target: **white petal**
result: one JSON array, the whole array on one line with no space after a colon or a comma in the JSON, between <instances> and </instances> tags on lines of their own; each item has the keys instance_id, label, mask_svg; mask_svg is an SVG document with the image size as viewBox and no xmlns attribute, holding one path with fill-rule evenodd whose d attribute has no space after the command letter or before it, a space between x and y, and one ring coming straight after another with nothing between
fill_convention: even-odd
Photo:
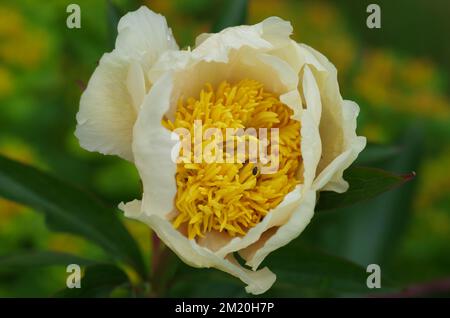
<instances>
[{"instance_id":1,"label":"white petal","mask_svg":"<svg viewBox=\"0 0 450 318\"><path fill-rule=\"evenodd\" d=\"M132 101L133 106L137 114L139 111L142 103L146 92L145 76L143 71L141 65L136 62L132 62L128 71L126 83L128 91Z\"/></svg>"},{"instance_id":2,"label":"white petal","mask_svg":"<svg viewBox=\"0 0 450 318\"><path fill-rule=\"evenodd\" d=\"M319 52L304 44L298 44L298 51L301 56L303 56L304 62L306 64L308 64L314 66L318 71L323 72L328 72L328 71L332 72L333 70L337 72L333 65L322 55ZM321 63L326 61L324 60L328 61L330 69L328 69ZM321 55L320 56L316 55L316 53ZM323 57L323 59L321 58L319 57Z\"/></svg>"},{"instance_id":3,"label":"white petal","mask_svg":"<svg viewBox=\"0 0 450 318\"><path fill-rule=\"evenodd\" d=\"M261 53L278 50L292 42L289 37L292 32L292 28L289 22L276 17L271 17L257 24L250 26L245 25L227 28L218 33L210 34L202 34L197 39L196 47L192 50L174 52L168 51L164 53L154 67L155 74L160 74L165 71L172 70L184 70L200 62L221 62L213 65L227 64L230 60L230 57L240 49ZM152 79L152 74L148 76Z\"/></svg>"},{"instance_id":4,"label":"white petal","mask_svg":"<svg viewBox=\"0 0 450 318\"><path fill-rule=\"evenodd\" d=\"M176 172L176 164L172 159L172 151L177 144L178 140L171 137L175 136L170 131L163 127L161 123L163 116L168 109L170 104L170 100L173 84L172 76L168 73L155 83L149 93L145 98L140 112L134 128L133 151L135 159L135 163L143 183L144 192L143 197L144 210L163 217L172 211L174 199L176 192L175 174Z\"/></svg>"},{"instance_id":5,"label":"white petal","mask_svg":"<svg viewBox=\"0 0 450 318\"><path fill-rule=\"evenodd\" d=\"M167 114L170 120L175 111L176 101L181 97L197 97L202 88L208 83L215 87L225 80L234 83L244 79L252 79L261 82L267 90L279 95L283 95L290 92L296 91L298 79L294 71L287 62L275 56L247 48L232 52L226 58L228 62L207 62L206 60L195 57L186 51L170 52L164 53L148 74L149 78L157 78L166 72L173 72L174 76L174 87L172 97L172 107ZM296 95L292 95L290 100L288 106L294 109L294 113L299 113L301 110L301 104L298 93Z\"/></svg>"},{"instance_id":6,"label":"white petal","mask_svg":"<svg viewBox=\"0 0 450 318\"><path fill-rule=\"evenodd\" d=\"M223 241L224 245L219 250L215 251L216 255L223 257L228 254L234 252L241 250L258 241L263 233L267 231L268 229L279 226L287 222L294 210L297 209L301 201L301 195L300 186L297 186L294 190L287 194L281 203L267 214L261 222L249 230L245 236L231 239L227 241Z\"/></svg>"},{"instance_id":7,"label":"white petal","mask_svg":"<svg viewBox=\"0 0 450 318\"><path fill-rule=\"evenodd\" d=\"M168 50L178 50L178 45L173 37L171 29L168 26L165 17L150 10L146 6L141 6L138 10L128 13L120 19L118 26L118 35L116 41L115 51L121 56L129 60L137 61L142 64L144 70L148 71L151 66L153 65L160 54Z\"/></svg>"},{"instance_id":8,"label":"white petal","mask_svg":"<svg viewBox=\"0 0 450 318\"><path fill-rule=\"evenodd\" d=\"M356 135L356 120L359 112L359 108L357 104L353 102L343 100L340 94L337 78L337 71L333 64L323 55L311 48L305 45L300 45L306 54L310 55L309 59L311 64L315 66L316 71L313 71L319 87L322 104L322 112L320 124L320 135L322 143L322 156L317 170L318 176L314 184L314 189L319 190L326 190L339 192L343 192L347 190L348 184L342 177L344 171L356 158L360 152L364 149L366 142L365 138Z\"/></svg>"},{"instance_id":9,"label":"white petal","mask_svg":"<svg viewBox=\"0 0 450 318\"><path fill-rule=\"evenodd\" d=\"M305 98L306 106L308 110L311 110L311 114L316 124L319 125L321 120L322 106L321 98L319 89L317 83L311 70L306 64L304 68L303 81L303 91Z\"/></svg>"},{"instance_id":10,"label":"white petal","mask_svg":"<svg viewBox=\"0 0 450 318\"><path fill-rule=\"evenodd\" d=\"M280 101L292 109L294 113L291 117L293 119L299 121L301 120L302 108L302 102L300 94L297 88L292 90L280 95Z\"/></svg>"},{"instance_id":11,"label":"white petal","mask_svg":"<svg viewBox=\"0 0 450 318\"><path fill-rule=\"evenodd\" d=\"M112 154L117 155L125 159L132 161L133 157L131 150L132 128L137 115L125 81L127 77L129 69L129 64L114 54L110 53L104 55L100 61L99 65L93 74L86 89L81 96L80 107L77 117L77 125L75 133L82 147L90 151L97 151L104 154Z\"/></svg>"},{"instance_id":12,"label":"white petal","mask_svg":"<svg viewBox=\"0 0 450 318\"><path fill-rule=\"evenodd\" d=\"M247 270L238 264L232 254L225 257L219 257L208 249L200 246L193 240L189 240L172 226L169 221L149 211L142 212L137 201L126 204L121 204L120 208L124 210L125 214L145 223L155 231L160 239L186 263L191 266L196 267L216 268L232 275L238 278L242 281L247 284L246 291L255 295L264 293L272 286L276 279L276 275L266 268L256 271Z\"/></svg>"},{"instance_id":13,"label":"white petal","mask_svg":"<svg viewBox=\"0 0 450 318\"><path fill-rule=\"evenodd\" d=\"M310 61L301 48L298 43L293 40L291 40L284 45L279 47L274 50L270 51L270 55L271 54L280 58L287 62L295 72L297 74L299 74L304 64Z\"/></svg>"},{"instance_id":14,"label":"white petal","mask_svg":"<svg viewBox=\"0 0 450 318\"><path fill-rule=\"evenodd\" d=\"M265 89L275 93L282 92L291 91L297 88L298 82L298 76L288 63L281 59L275 56L268 54L259 54L253 58L259 59L263 64L270 66L272 70L274 70L277 80L272 77L272 84L269 80L269 76L272 74L267 74L266 77L259 77L266 79L262 81ZM280 87L274 86L273 82L278 83L276 82L280 81L282 85Z\"/></svg>"},{"instance_id":15,"label":"white petal","mask_svg":"<svg viewBox=\"0 0 450 318\"><path fill-rule=\"evenodd\" d=\"M284 45L289 38L293 31L291 23L282 19L278 17L269 17L260 23L250 26L239 26L227 28L218 33L204 33L197 36L195 43L196 47L200 46L204 42L211 37L217 34L226 34L234 30L248 30L249 28L255 31L260 35L266 40L278 46Z\"/></svg>"},{"instance_id":16,"label":"white petal","mask_svg":"<svg viewBox=\"0 0 450 318\"><path fill-rule=\"evenodd\" d=\"M316 170L321 156L322 150L321 136L319 130L319 124L322 108L319 92L314 78L308 66L305 65L303 79L303 93L305 97L306 108L301 115L301 149L304 167L304 184L307 189L311 186L316 175Z\"/></svg>"},{"instance_id":17,"label":"white petal","mask_svg":"<svg viewBox=\"0 0 450 318\"><path fill-rule=\"evenodd\" d=\"M250 266L254 269L258 268L262 261L273 251L287 244L300 235L309 223L314 213L314 209L316 201L316 195L315 191L308 190L303 192L303 196L297 209L293 213L287 222L282 225L275 231L269 232L267 236L253 245L241 251L240 254L247 260L246 265Z\"/></svg>"},{"instance_id":18,"label":"white petal","mask_svg":"<svg viewBox=\"0 0 450 318\"><path fill-rule=\"evenodd\" d=\"M342 104L343 112L343 121L344 147L344 152L334 159L320 174L315 181L314 188L323 190L324 191L334 191L340 193L345 192L348 188L348 183L343 178L343 173L353 162L361 151L365 148L367 138L356 135L356 120L359 112L359 108L357 104L351 101L344 100Z\"/></svg>"},{"instance_id":19,"label":"white petal","mask_svg":"<svg viewBox=\"0 0 450 318\"><path fill-rule=\"evenodd\" d=\"M77 115L77 127L75 133L79 140L81 146L90 151L97 151L101 153L117 155L125 159L133 161L131 145L133 126L145 92L151 84L144 76L162 52L178 48L167 25L165 18L151 11L147 7L142 7L136 11L127 14L119 21L116 47L112 53L106 54L101 59L97 68L94 72L80 100L80 109Z\"/></svg>"},{"instance_id":20,"label":"white petal","mask_svg":"<svg viewBox=\"0 0 450 318\"><path fill-rule=\"evenodd\" d=\"M247 47L260 50L267 50L274 49L285 44L290 41L290 36L292 33L292 27L290 23L277 17L269 17L260 23L250 26L246 26L248 25L227 28L218 33L212 34L203 34L198 37L196 41L196 47L193 51L194 56L199 59L202 59L207 61L228 62L228 57L231 50L236 50L242 47Z\"/></svg>"},{"instance_id":21,"label":"white petal","mask_svg":"<svg viewBox=\"0 0 450 318\"><path fill-rule=\"evenodd\" d=\"M278 17L274 16L267 18L260 23L262 26L262 34L263 38L270 42L275 47L285 46L290 41L290 37L293 32L293 28L290 22L282 19Z\"/></svg>"}]
</instances>

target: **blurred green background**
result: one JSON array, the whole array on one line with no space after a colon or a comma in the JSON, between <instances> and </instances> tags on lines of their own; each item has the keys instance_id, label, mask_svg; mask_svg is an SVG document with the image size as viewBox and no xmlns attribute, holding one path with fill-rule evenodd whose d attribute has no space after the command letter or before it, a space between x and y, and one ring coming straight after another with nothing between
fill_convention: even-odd
<instances>
[{"instance_id":1,"label":"blurred green background","mask_svg":"<svg viewBox=\"0 0 450 318\"><path fill-rule=\"evenodd\" d=\"M383 273L404 286L443 279L450 276L450 103L449 59L450 2L443 0L414 0L376 1L381 7L382 29L366 28L366 7L371 1L283 1L249 0L248 23L252 24L274 15L290 20L294 27L294 38L317 49L326 55L337 67L342 96L359 102L361 109L358 131L367 137L370 145L358 161L360 165L378 166L402 175L416 170L417 177L406 186L383 195L376 199L341 210L318 213L302 236L302 240L330 253L347 258L364 266L371 263L380 263ZM220 13L224 1L186 0L112 1L113 5L103 0L54 1L22 0L16 2L0 0L0 154L38 167L95 193L113 206L140 196L140 184L135 167L121 159L87 152L80 148L73 133L80 95L102 54L112 50L115 37L114 16L136 9L143 4L166 16L180 47L192 46L196 35L209 31ZM46 229L43 216L27 208L0 198L0 256L27 250L48 250L69 252L87 257L103 258L103 251L77 236L52 233ZM25 268L21 270L0 270L0 296L47 296L65 286L65 268L56 266L48 268ZM150 254L150 231L146 226L133 221L125 220L127 226L141 246L146 256ZM67 29L66 24L66 6L73 2L81 6L81 29Z\"/></svg>"}]
</instances>

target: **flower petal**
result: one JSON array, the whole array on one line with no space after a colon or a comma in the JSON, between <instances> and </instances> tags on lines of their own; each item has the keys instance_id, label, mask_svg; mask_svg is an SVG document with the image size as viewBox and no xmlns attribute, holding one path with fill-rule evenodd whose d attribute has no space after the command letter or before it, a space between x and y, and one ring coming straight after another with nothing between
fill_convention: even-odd
<instances>
[{"instance_id":1,"label":"flower petal","mask_svg":"<svg viewBox=\"0 0 450 318\"><path fill-rule=\"evenodd\" d=\"M321 172L315 181L314 188L323 190L324 191L334 191L340 193L345 192L348 188L348 183L343 178L343 172L351 165L358 155L366 146L366 137L356 136L356 121L359 111L359 107L355 102L344 100L342 105L343 109L343 119L344 147L343 145L344 151L337 157L324 169Z\"/></svg>"},{"instance_id":2,"label":"flower petal","mask_svg":"<svg viewBox=\"0 0 450 318\"><path fill-rule=\"evenodd\" d=\"M264 293L272 286L276 279L276 275L271 272L268 268L264 268L258 271L253 271L245 269L237 262L232 254L223 257L219 257L208 249L200 246L193 240L189 240L172 226L169 221L155 214L142 211L138 201L136 200L126 204L121 203L119 207L124 211L126 215L145 223L155 231L160 239L187 264L194 267L204 267L208 268L213 267L235 276L247 284L246 291L255 295Z\"/></svg>"},{"instance_id":3,"label":"flower petal","mask_svg":"<svg viewBox=\"0 0 450 318\"><path fill-rule=\"evenodd\" d=\"M82 147L90 151L97 151L101 153L116 155L133 162L133 156L131 147L132 135L132 129L144 95L151 84L146 77L147 72L162 52L178 48L167 25L165 18L151 11L147 7L142 7L136 11L127 14L119 21L116 47L112 53L104 54L90 80L80 100L80 109L77 115L77 126L75 134L78 138Z\"/></svg>"},{"instance_id":4,"label":"flower petal","mask_svg":"<svg viewBox=\"0 0 450 318\"><path fill-rule=\"evenodd\" d=\"M297 70L292 68L290 64L282 58L269 53L279 51L284 47L293 46L290 37L292 30L290 23L276 17L271 17L257 24L250 26L240 26L228 28L218 33L201 35L197 40L197 47L191 51L168 51L163 54L148 73L148 79L155 80L167 71L174 71L174 90L172 98L174 102L181 97L196 97L207 82L214 86L225 80L236 82L243 79L252 79L257 80L264 84L266 89L283 97L297 115L300 111L301 105L300 96L295 94L298 82ZM176 102L166 114L170 120L174 114ZM295 119L299 120L300 116L296 115Z\"/></svg>"},{"instance_id":5,"label":"flower petal","mask_svg":"<svg viewBox=\"0 0 450 318\"><path fill-rule=\"evenodd\" d=\"M143 72L142 67L136 62L131 62L126 81L128 91L131 98L132 104L136 113L138 113L146 93L146 89L145 76Z\"/></svg>"},{"instance_id":6,"label":"flower petal","mask_svg":"<svg viewBox=\"0 0 450 318\"><path fill-rule=\"evenodd\" d=\"M129 64L125 61L114 54L110 53L103 56L99 65L90 79L87 89L83 92L80 102L80 107L77 117L77 125L75 133L82 147L90 151L97 151L104 154L114 154L131 161L133 160L131 149L132 129L136 116L136 112L125 81L128 75Z\"/></svg>"},{"instance_id":7,"label":"flower petal","mask_svg":"<svg viewBox=\"0 0 450 318\"><path fill-rule=\"evenodd\" d=\"M322 113L320 123L320 136L322 143L322 156L317 169L318 176L314 183L314 189L319 190L326 190L339 192L343 192L347 190L348 184L342 177L344 171L356 158L360 152L364 149L366 142L365 137L360 137L356 135L356 120L359 112L359 108L357 104L353 102L343 100L340 94L337 78L337 71L333 64L324 56L320 53L305 45L299 45L309 56L310 64L316 66L313 70L314 76L318 85L322 102Z\"/></svg>"},{"instance_id":8,"label":"flower petal","mask_svg":"<svg viewBox=\"0 0 450 318\"><path fill-rule=\"evenodd\" d=\"M196 47L192 52L196 58L208 61L227 62L230 50L236 50L245 46L255 49L262 50L267 50L274 49L285 44L290 41L290 36L293 30L290 22L281 19L277 17L269 17L260 23L250 26L246 25L227 28L218 33L210 34L202 34L196 38Z\"/></svg>"},{"instance_id":9,"label":"flower petal","mask_svg":"<svg viewBox=\"0 0 450 318\"><path fill-rule=\"evenodd\" d=\"M309 67L305 64L303 76L303 93L305 97L306 106L301 115L301 149L304 167L304 185L307 189L311 186L316 175L316 170L319 163L322 151L322 147L321 136L319 130L319 125L322 109L322 104L320 98L320 94L314 77Z\"/></svg>"},{"instance_id":10,"label":"flower petal","mask_svg":"<svg viewBox=\"0 0 450 318\"><path fill-rule=\"evenodd\" d=\"M303 192L303 196L297 208L286 223L278 227L277 231L271 231L259 241L243 250L240 253L243 258L246 259L246 265L250 266L254 269L258 268L262 261L273 251L287 244L294 239L299 236L309 223L312 218L316 201L316 195L315 191L308 190Z\"/></svg>"},{"instance_id":11,"label":"flower petal","mask_svg":"<svg viewBox=\"0 0 450 318\"><path fill-rule=\"evenodd\" d=\"M115 52L127 60L133 60L142 64L144 70L148 71L162 53L168 50L178 50L178 46L166 21L165 17L152 11L145 6L141 6L138 10L129 13L122 17L118 24L118 34L115 46Z\"/></svg>"},{"instance_id":12,"label":"flower petal","mask_svg":"<svg viewBox=\"0 0 450 318\"><path fill-rule=\"evenodd\" d=\"M227 241L225 240L222 242L223 246L214 253L221 257L233 252L239 251L258 241L263 233L270 229L281 225L288 221L292 214L301 202L301 195L300 186L297 186L294 190L287 194L283 200L278 206L271 210L269 212L260 223L250 229L244 237L236 237Z\"/></svg>"},{"instance_id":13,"label":"flower petal","mask_svg":"<svg viewBox=\"0 0 450 318\"><path fill-rule=\"evenodd\" d=\"M164 217L172 211L174 198L177 190L175 180L176 168L176 164L172 157L174 151L177 154L177 144L179 141L176 134L171 132L162 126L161 122L164 114L169 108L173 82L172 74L168 73L160 78L154 85L144 100L142 107L134 127L133 150L136 166L139 172L143 185L144 192L143 197L143 209L149 213L155 214Z\"/></svg>"}]
</instances>

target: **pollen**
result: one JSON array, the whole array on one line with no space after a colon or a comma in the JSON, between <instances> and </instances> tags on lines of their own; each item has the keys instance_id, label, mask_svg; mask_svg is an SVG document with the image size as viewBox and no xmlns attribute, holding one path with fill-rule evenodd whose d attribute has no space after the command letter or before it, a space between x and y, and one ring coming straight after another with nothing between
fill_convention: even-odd
<instances>
[{"instance_id":1,"label":"pollen","mask_svg":"<svg viewBox=\"0 0 450 318\"><path fill-rule=\"evenodd\" d=\"M278 148L278 168L276 172L268 174L262 173L260 162L252 162L247 155L242 162L187 163L183 162L177 164L176 180L177 192L175 198L176 213L172 221L174 227L186 234L189 239L196 239L204 236L213 231L224 232L233 237L245 235L249 229L260 223L270 210L278 206L300 181L299 173L302 163L300 144L300 122L291 118L293 111L279 100L279 96L264 90L263 84L254 80L246 79L233 84L225 80L215 87L207 83L196 98L179 99L173 120L163 119L163 125L173 132L177 128L184 128L194 134L194 121L200 120L203 124L202 131L212 127L220 129L226 136L225 128L267 128L278 128L279 135ZM235 137L224 141L224 153L226 145L234 145ZM201 144L204 150L212 141L207 141ZM195 155L193 146L191 155Z\"/></svg>"}]
</instances>

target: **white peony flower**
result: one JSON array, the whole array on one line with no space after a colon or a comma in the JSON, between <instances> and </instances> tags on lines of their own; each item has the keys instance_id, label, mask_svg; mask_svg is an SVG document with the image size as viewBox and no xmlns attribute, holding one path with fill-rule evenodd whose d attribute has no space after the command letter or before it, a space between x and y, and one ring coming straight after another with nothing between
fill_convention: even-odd
<instances>
[{"instance_id":1,"label":"white peony flower","mask_svg":"<svg viewBox=\"0 0 450 318\"><path fill-rule=\"evenodd\" d=\"M273 16L256 25L232 27L215 34L202 34L197 38L195 49L179 50L163 17L143 7L120 19L115 51L103 56L81 99L76 134L84 148L106 154L115 154L135 163L143 183L143 199L120 205L126 216L142 221L152 228L166 245L186 263L195 267L213 267L237 277L247 284L246 291L257 295L266 292L275 281L276 275L267 268L257 269L269 253L287 244L302 232L313 216L318 191L325 190L343 193L349 187L342 174L366 145L366 140L355 133L359 108L356 103L341 99L336 69L323 55L306 45L291 40L292 28L290 23ZM259 174L258 166L247 161L242 163L175 163L171 158L172 152L178 153L180 138L173 138L172 130L183 128L194 131L194 120L203 120L205 127L279 128L280 146L279 170L274 174ZM233 252L239 252L251 269L244 268L234 258Z\"/></svg>"}]
</instances>

